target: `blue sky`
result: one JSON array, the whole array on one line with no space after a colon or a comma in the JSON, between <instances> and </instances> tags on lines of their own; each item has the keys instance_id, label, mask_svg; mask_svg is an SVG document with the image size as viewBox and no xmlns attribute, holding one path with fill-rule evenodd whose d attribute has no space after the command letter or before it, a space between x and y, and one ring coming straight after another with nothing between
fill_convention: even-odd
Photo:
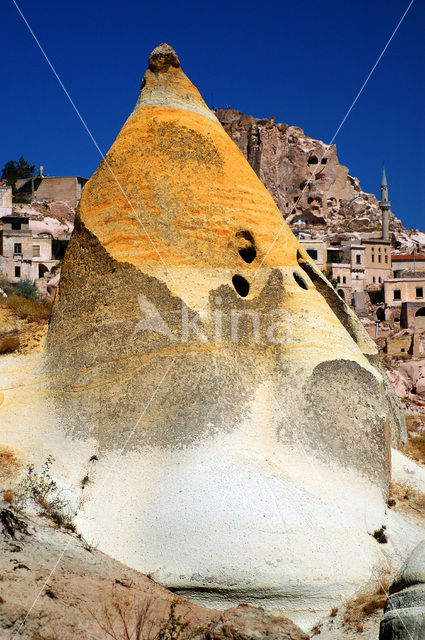
<instances>
[{"instance_id":1,"label":"blue sky","mask_svg":"<svg viewBox=\"0 0 425 640\"><path fill-rule=\"evenodd\" d=\"M145 2L130 0L75 0L71 2L16 0L104 153L108 150L135 103L149 53L160 42L169 42L177 50L184 70L209 104L228 106L258 117L276 116L277 121L299 126L310 136L329 142L409 3L396 0L321 1L289 2L271 0L267 2L179 1ZM393 210L406 226L425 229L425 204L422 195L425 172L425 37L425 4L416 0L335 141L340 161L361 181L362 189L379 195L380 170L385 159ZM2 36L0 43L2 74L0 165L22 155L33 164L43 164L49 175L91 175L99 163L100 156L41 54L11 0L4 0L2 7Z\"/></svg>"}]
</instances>

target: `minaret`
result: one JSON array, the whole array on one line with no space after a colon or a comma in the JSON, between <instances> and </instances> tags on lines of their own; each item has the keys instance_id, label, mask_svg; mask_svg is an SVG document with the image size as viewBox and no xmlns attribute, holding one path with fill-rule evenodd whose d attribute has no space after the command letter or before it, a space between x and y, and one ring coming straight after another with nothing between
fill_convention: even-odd
<instances>
[{"instance_id":1,"label":"minaret","mask_svg":"<svg viewBox=\"0 0 425 640\"><path fill-rule=\"evenodd\" d=\"M382 213L382 238L385 242L389 240L389 213L391 208L391 204L388 199L388 185L385 171L385 167L383 166L381 182L380 191L381 189L381 201L378 203Z\"/></svg>"}]
</instances>

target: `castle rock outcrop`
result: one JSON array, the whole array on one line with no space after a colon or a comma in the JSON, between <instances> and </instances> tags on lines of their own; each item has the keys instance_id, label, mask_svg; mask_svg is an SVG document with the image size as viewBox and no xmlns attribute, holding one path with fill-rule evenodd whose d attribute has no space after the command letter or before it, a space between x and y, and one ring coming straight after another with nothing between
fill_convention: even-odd
<instances>
[{"instance_id":1,"label":"castle rock outcrop","mask_svg":"<svg viewBox=\"0 0 425 640\"><path fill-rule=\"evenodd\" d=\"M362 191L359 180L349 175L348 169L339 163L335 144L329 147L325 143L307 136L299 127L275 123L274 118L258 119L235 110L227 110L217 109L216 114L223 127L243 153L272 196L284 218L290 223L305 221L310 226L315 225L325 227L328 232L358 231L370 231L381 228L381 213L375 196ZM401 223L393 215L390 226L394 230L401 228Z\"/></svg>"}]
</instances>

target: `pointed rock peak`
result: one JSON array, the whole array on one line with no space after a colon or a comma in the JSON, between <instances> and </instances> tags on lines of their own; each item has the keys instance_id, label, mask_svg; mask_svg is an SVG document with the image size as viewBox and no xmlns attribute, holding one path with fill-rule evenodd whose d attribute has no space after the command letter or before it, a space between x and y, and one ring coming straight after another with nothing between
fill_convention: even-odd
<instances>
[{"instance_id":1,"label":"pointed rock peak","mask_svg":"<svg viewBox=\"0 0 425 640\"><path fill-rule=\"evenodd\" d=\"M381 187L388 186L385 169L385 166L383 165L381 181Z\"/></svg>"},{"instance_id":2,"label":"pointed rock peak","mask_svg":"<svg viewBox=\"0 0 425 640\"><path fill-rule=\"evenodd\" d=\"M177 68L180 68L180 62L178 57L172 46L166 43L162 43L155 48L151 53L149 57L148 66L150 70L155 73L160 72L166 72L170 66Z\"/></svg>"},{"instance_id":3,"label":"pointed rock peak","mask_svg":"<svg viewBox=\"0 0 425 640\"><path fill-rule=\"evenodd\" d=\"M140 96L131 117L143 107L165 109L172 109L185 110L204 115L212 120L217 121L215 115L210 111L197 90L184 73L181 67L179 58L173 48L168 43L162 43L155 48L149 56L148 67L144 75L141 86Z\"/></svg>"}]
</instances>

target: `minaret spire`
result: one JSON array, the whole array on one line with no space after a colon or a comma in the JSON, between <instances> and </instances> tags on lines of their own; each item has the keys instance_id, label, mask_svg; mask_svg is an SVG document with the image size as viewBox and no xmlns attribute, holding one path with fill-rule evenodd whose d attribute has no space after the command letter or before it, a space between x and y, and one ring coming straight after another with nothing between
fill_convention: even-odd
<instances>
[{"instance_id":1,"label":"minaret spire","mask_svg":"<svg viewBox=\"0 0 425 640\"><path fill-rule=\"evenodd\" d=\"M389 213L391 208L391 204L388 199L388 184L385 170L385 166L383 164L382 173L380 190L381 192L381 200L379 206L381 210L382 216L382 239L388 242L389 238Z\"/></svg>"},{"instance_id":2,"label":"minaret spire","mask_svg":"<svg viewBox=\"0 0 425 640\"><path fill-rule=\"evenodd\" d=\"M382 173L381 184L381 188L386 186L387 187L388 187L388 183L387 181L385 169L385 165L383 163Z\"/></svg>"}]
</instances>

